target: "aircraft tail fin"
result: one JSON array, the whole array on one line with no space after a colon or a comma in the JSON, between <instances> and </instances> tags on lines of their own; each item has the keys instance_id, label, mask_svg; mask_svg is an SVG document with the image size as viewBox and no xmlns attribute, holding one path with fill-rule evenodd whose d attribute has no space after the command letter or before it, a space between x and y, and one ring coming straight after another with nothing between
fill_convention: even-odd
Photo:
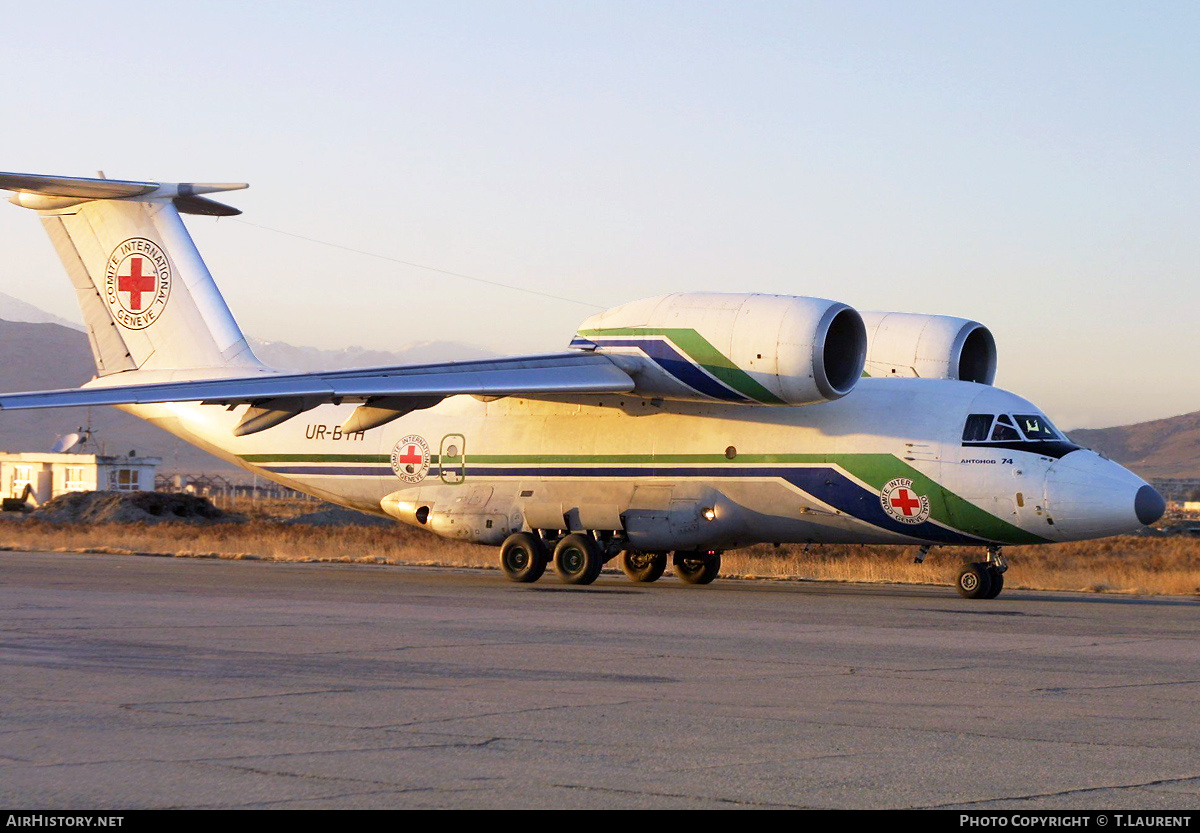
<instances>
[{"instance_id":1,"label":"aircraft tail fin","mask_svg":"<svg viewBox=\"0 0 1200 833\"><path fill-rule=\"evenodd\" d=\"M99 375L135 370L168 370L231 367L261 368L212 278L180 216L181 212L214 216L239 215L239 210L199 195L247 187L239 183L167 183L0 173L0 188L16 192L10 202L37 212L76 290Z\"/></svg>"}]
</instances>

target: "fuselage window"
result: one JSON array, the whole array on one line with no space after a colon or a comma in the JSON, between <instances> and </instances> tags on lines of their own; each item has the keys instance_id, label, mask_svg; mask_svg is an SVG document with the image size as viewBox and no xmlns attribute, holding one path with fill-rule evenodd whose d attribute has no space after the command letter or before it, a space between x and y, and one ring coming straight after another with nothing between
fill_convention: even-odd
<instances>
[{"instance_id":1,"label":"fuselage window","mask_svg":"<svg viewBox=\"0 0 1200 833\"><path fill-rule=\"evenodd\" d=\"M989 431L995 415L989 414L970 414L967 419L962 438L964 442L971 442L986 441L988 438Z\"/></svg>"},{"instance_id":2,"label":"fuselage window","mask_svg":"<svg viewBox=\"0 0 1200 833\"><path fill-rule=\"evenodd\" d=\"M1058 435L1048 421L1044 417L1037 415L1016 414L1015 417L1026 437L1031 440L1053 440L1058 439Z\"/></svg>"}]
</instances>

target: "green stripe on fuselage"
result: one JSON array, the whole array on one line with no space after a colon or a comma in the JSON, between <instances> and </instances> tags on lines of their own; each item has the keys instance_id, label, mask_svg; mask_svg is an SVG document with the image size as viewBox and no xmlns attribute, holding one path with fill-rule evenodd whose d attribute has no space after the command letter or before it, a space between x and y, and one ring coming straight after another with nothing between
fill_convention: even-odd
<instances>
[{"instance_id":1,"label":"green stripe on fuselage","mask_svg":"<svg viewBox=\"0 0 1200 833\"><path fill-rule=\"evenodd\" d=\"M759 465L835 465L877 491L896 478L912 478L914 491L929 497L932 519L942 525L968 535L992 541L1014 544L1048 543L1047 539L1009 523L951 492L936 481L892 454L739 454L732 461L721 454L598 454L582 455L476 454L468 455L467 468L495 465L561 466L566 465L594 466L613 465L637 466L684 465L741 467ZM389 463L388 455L316 454L252 454L241 457L248 463Z\"/></svg>"}]
</instances>

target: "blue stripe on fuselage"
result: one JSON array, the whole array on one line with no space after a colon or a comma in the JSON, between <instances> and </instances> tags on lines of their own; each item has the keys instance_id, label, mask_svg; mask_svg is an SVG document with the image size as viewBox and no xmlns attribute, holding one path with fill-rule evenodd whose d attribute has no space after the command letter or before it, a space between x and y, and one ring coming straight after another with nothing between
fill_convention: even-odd
<instances>
[{"instance_id":1,"label":"blue stripe on fuselage","mask_svg":"<svg viewBox=\"0 0 1200 833\"><path fill-rule=\"evenodd\" d=\"M665 478L715 480L734 478L779 478L791 484L825 504L866 523L902 535L933 542L979 545L986 541L927 521L917 524L904 524L889 515L882 507L878 494L861 486L836 469L825 467L739 467L618 466L606 467L582 466L499 466L468 463L467 472L472 478L502 477L511 478L565 477L631 479L644 478ZM390 467L363 465L359 466L265 466L268 471L285 475L365 476L389 476L394 473ZM430 467L429 478L440 476L439 466ZM461 469L450 470L459 478Z\"/></svg>"}]
</instances>

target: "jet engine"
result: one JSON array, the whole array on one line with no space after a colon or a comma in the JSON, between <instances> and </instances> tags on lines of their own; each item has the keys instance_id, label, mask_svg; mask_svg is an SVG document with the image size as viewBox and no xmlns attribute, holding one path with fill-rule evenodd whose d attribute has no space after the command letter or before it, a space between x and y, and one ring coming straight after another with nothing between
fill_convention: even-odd
<instances>
[{"instance_id":1,"label":"jet engine","mask_svg":"<svg viewBox=\"0 0 1200 833\"><path fill-rule=\"evenodd\" d=\"M950 379L992 384L996 370L997 352L994 337L987 327L975 321L948 316L892 312L863 312L862 316L868 335L868 350L865 368L868 375L875 377L916 377Z\"/></svg>"},{"instance_id":2,"label":"jet engine","mask_svg":"<svg viewBox=\"0 0 1200 833\"><path fill-rule=\"evenodd\" d=\"M636 395L684 401L723 401L749 404L802 405L837 399L849 393L862 375L867 353L867 331L858 312L843 303L817 298L757 294L680 293L637 301L605 311L584 321L571 346L606 354L634 378Z\"/></svg>"}]
</instances>

